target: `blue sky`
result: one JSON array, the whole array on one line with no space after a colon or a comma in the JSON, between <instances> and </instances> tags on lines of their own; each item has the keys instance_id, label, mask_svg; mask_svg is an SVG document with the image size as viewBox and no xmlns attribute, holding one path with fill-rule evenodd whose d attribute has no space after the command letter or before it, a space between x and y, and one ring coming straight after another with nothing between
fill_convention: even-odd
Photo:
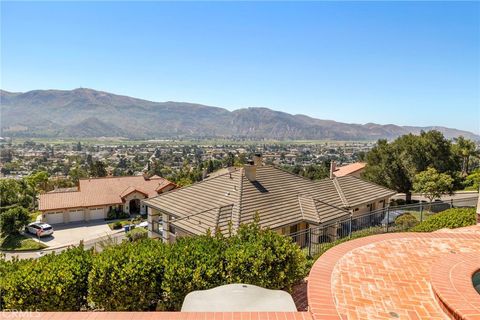
<instances>
[{"instance_id":1,"label":"blue sky","mask_svg":"<svg viewBox=\"0 0 480 320\"><path fill-rule=\"evenodd\" d=\"M69 89L87 87L157 101L188 101L223 107L231 110L244 107L266 107L291 113L302 113L318 118L357 123L373 122L406 125L442 125L480 132L480 2L248 2L179 2L1 2L1 88L11 91L26 91L36 89Z\"/></svg>"}]
</instances>

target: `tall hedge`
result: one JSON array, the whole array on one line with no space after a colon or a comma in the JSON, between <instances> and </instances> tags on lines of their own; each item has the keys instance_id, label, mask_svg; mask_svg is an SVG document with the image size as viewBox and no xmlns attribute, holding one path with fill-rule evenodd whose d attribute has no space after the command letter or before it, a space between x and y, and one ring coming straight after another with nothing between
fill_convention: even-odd
<instances>
[{"instance_id":1,"label":"tall hedge","mask_svg":"<svg viewBox=\"0 0 480 320\"><path fill-rule=\"evenodd\" d=\"M165 272L162 284L163 294L163 300L159 308L165 310L180 310L184 297L190 292L196 290L203 290L212 288L222 284L226 283L224 254L226 247L226 240L220 236L216 236L204 235L206 236L189 237L179 238L169 249L168 260L165 266Z\"/></svg>"},{"instance_id":2,"label":"tall hedge","mask_svg":"<svg viewBox=\"0 0 480 320\"><path fill-rule=\"evenodd\" d=\"M411 229L411 231L420 232L430 232L444 228L456 228L468 226L476 224L476 208L452 208L431 216L426 220L420 223Z\"/></svg>"},{"instance_id":3,"label":"tall hedge","mask_svg":"<svg viewBox=\"0 0 480 320\"><path fill-rule=\"evenodd\" d=\"M59 254L53 253L42 257L38 259L24 260L18 262L13 266L8 264L9 272L2 281L3 299L5 309L31 310L48 311L77 311L86 306L88 274L90 270L92 257L91 251L85 251L81 245L80 247L69 249Z\"/></svg>"},{"instance_id":4,"label":"tall hedge","mask_svg":"<svg viewBox=\"0 0 480 320\"><path fill-rule=\"evenodd\" d=\"M272 289L289 289L293 284L306 275L306 256L290 238L279 235L277 232L267 229L261 229L257 223L241 226L236 236L232 237L228 239L229 244L225 252L225 264L226 278L228 283L245 283L252 284Z\"/></svg>"},{"instance_id":5,"label":"tall hedge","mask_svg":"<svg viewBox=\"0 0 480 320\"><path fill-rule=\"evenodd\" d=\"M257 224L241 226L237 234L229 237L207 235L181 238L174 244L168 245L156 240L146 239L135 242L125 242L116 246L108 247L100 253L93 254L89 251L84 251L82 247L71 249L56 255L52 254L35 260L27 260L8 262L0 260L0 289L5 293L3 297L4 307L21 310L31 309L46 311L75 311L84 308L89 308L119 311L142 310L179 310L186 295L193 290L203 290L230 283L247 283L273 289L287 289L305 276L307 260L301 249L289 239L273 231L261 229Z\"/></svg>"},{"instance_id":6,"label":"tall hedge","mask_svg":"<svg viewBox=\"0 0 480 320\"><path fill-rule=\"evenodd\" d=\"M146 239L136 242L126 242L118 246L109 247L94 257L92 267L88 279L88 301L91 307L106 310L125 311L154 309L161 296L161 287L164 271L166 246L161 242L150 239Z\"/></svg>"}]
</instances>

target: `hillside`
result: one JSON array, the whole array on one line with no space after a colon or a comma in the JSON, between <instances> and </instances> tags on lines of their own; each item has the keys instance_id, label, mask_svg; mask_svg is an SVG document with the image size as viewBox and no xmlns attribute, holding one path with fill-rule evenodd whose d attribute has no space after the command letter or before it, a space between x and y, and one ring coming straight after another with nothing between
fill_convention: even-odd
<instances>
[{"instance_id":1,"label":"hillside","mask_svg":"<svg viewBox=\"0 0 480 320\"><path fill-rule=\"evenodd\" d=\"M57 90L36 90L23 93L0 91L1 115L0 124L3 136L45 137L85 137L120 136L128 138L217 138L240 137L255 139L276 139L280 140L295 139L368 140L383 138L390 139L409 132L417 133L421 130L437 129L450 138L461 135L478 141L480 137L469 132L443 127L423 127L369 124L349 124L328 120L321 120L302 115L294 115L265 108L248 108L231 111L221 108L181 102L155 102L83 88L69 91Z\"/></svg>"}]
</instances>

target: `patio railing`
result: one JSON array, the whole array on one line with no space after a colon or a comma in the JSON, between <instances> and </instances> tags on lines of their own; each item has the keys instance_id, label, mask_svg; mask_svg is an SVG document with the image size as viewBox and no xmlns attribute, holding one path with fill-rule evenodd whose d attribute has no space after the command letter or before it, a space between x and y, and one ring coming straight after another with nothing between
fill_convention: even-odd
<instances>
[{"instance_id":1,"label":"patio railing","mask_svg":"<svg viewBox=\"0 0 480 320\"><path fill-rule=\"evenodd\" d=\"M286 235L304 249L309 256L315 256L329 248L335 244L347 240L344 238L356 238L367 235L394 232L405 231L412 226L407 223L395 223L396 218L402 214L409 213L416 218L418 222L421 222L430 216L451 208L470 207L475 207L477 204L478 197L470 197L461 199L454 199L446 201L435 201L431 203L422 202L413 204L394 206L390 206L359 215L347 215L343 218L323 224L319 226L311 226L307 229Z\"/></svg>"}]
</instances>

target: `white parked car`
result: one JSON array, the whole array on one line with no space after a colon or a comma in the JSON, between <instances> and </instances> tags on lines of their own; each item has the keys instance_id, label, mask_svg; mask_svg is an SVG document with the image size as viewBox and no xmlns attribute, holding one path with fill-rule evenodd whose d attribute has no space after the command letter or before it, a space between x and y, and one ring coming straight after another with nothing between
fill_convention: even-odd
<instances>
[{"instance_id":1,"label":"white parked car","mask_svg":"<svg viewBox=\"0 0 480 320\"><path fill-rule=\"evenodd\" d=\"M54 231L52 226L48 224L39 222L33 222L35 223L31 223L26 227L26 231L37 236L38 237L47 236L53 234Z\"/></svg>"},{"instance_id":2,"label":"white parked car","mask_svg":"<svg viewBox=\"0 0 480 320\"><path fill-rule=\"evenodd\" d=\"M148 221L144 221L136 225L136 227L139 227L147 229L148 227Z\"/></svg>"}]
</instances>

